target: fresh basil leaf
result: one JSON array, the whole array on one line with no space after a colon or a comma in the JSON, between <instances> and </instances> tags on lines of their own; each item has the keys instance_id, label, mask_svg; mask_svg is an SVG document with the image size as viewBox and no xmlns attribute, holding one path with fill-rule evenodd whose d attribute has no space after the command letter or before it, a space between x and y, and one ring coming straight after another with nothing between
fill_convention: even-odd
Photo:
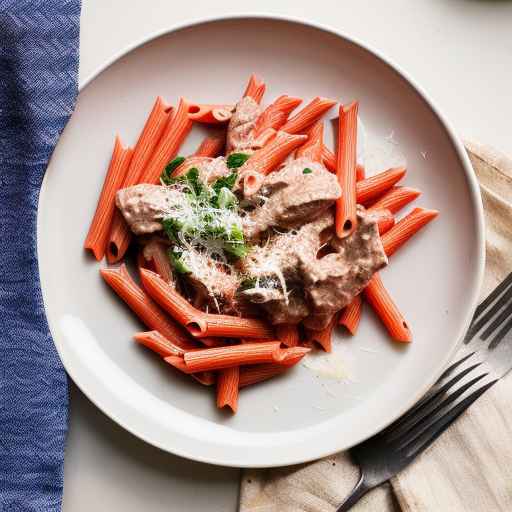
<instances>
[{"instance_id":1,"label":"fresh basil leaf","mask_svg":"<svg viewBox=\"0 0 512 512\"><path fill-rule=\"evenodd\" d=\"M237 258L241 258L246 256L249 252L248 247L244 243L236 242L226 242L223 248L228 253Z\"/></svg>"},{"instance_id":2,"label":"fresh basil leaf","mask_svg":"<svg viewBox=\"0 0 512 512\"><path fill-rule=\"evenodd\" d=\"M253 277L249 278L243 279L238 288L238 290L243 291L249 289L255 288L257 281L256 277Z\"/></svg>"},{"instance_id":3,"label":"fresh basil leaf","mask_svg":"<svg viewBox=\"0 0 512 512\"><path fill-rule=\"evenodd\" d=\"M304 168L303 173L304 174L311 174L313 172L312 169L308 168Z\"/></svg>"},{"instance_id":4,"label":"fresh basil leaf","mask_svg":"<svg viewBox=\"0 0 512 512\"><path fill-rule=\"evenodd\" d=\"M243 153L232 153L232 154L228 156L226 163L228 168L238 168L240 167L249 159L250 155Z\"/></svg>"},{"instance_id":5,"label":"fresh basil leaf","mask_svg":"<svg viewBox=\"0 0 512 512\"><path fill-rule=\"evenodd\" d=\"M235 170L227 176L224 176L216 180L212 186L212 189L218 194L222 188L227 188L228 190L232 190L236 182L238 174Z\"/></svg>"},{"instance_id":6,"label":"fresh basil leaf","mask_svg":"<svg viewBox=\"0 0 512 512\"><path fill-rule=\"evenodd\" d=\"M224 246L224 250L230 254L238 258L244 257L248 254L249 250L247 246L244 241L244 237L243 232L238 226L233 226L229 235L229 238L226 242Z\"/></svg>"},{"instance_id":7,"label":"fresh basil leaf","mask_svg":"<svg viewBox=\"0 0 512 512\"><path fill-rule=\"evenodd\" d=\"M171 248L168 252L169 259L174 269L177 273L184 274L190 273L192 271L188 267L183 261L181 257L181 253L175 252Z\"/></svg>"},{"instance_id":8,"label":"fresh basil leaf","mask_svg":"<svg viewBox=\"0 0 512 512\"><path fill-rule=\"evenodd\" d=\"M174 158L165 168L160 177L163 183L167 185L169 185L168 181L172 179L173 179L171 175L177 167L178 167L185 161L185 157L179 156L175 158Z\"/></svg>"},{"instance_id":9,"label":"fresh basil leaf","mask_svg":"<svg viewBox=\"0 0 512 512\"><path fill-rule=\"evenodd\" d=\"M177 218L170 217L162 220L162 225L165 233L166 233L170 240L176 243L179 243L179 239L178 234L182 229L183 225Z\"/></svg>"},{"instance_id":10,"label":"fresh basil leaf","mask_svg":"<svg viewBox=\"0 0 512 512\"><path fill-rule=\"evenodd\" d=\"M237 199L235 195L227 188L223 186L218 193L215 199L215 206L219 208L223 208L228 209L234 208L237 204Z\"/></svg>"}]
</instances>

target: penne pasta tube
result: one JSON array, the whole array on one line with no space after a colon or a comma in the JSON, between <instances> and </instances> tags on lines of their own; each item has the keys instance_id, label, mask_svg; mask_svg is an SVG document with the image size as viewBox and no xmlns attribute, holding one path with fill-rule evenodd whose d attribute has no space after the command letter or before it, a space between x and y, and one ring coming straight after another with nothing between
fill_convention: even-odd
<instances>
[{"instance_id":1,"label":"penne pasta tube","mask_svg":"<svg viewBox=\"0 0 512 512\"><path fill-rule=\"evenodd\" d=\"M339 238L343 238L352 234L357 227L357 219L356 210L357 206L356 187L356 169L357 127L358 102L354 102L346 106L340 106L339 114L338 150L337 157L337 176L343 194L336 200L335 219L335 225L336 233Z\"/></svg>"},{"instance_id":2,"label":"penne pasta tube","mask_svg":"<svg viewBox=\"0 0 512 512\"><path fill-rule=\"evenodd\" d=\"M362 310L362 300L360 295L356 295L350 304L345 307L341 313L338 321L339 325L344 325L350 333L350 334L355 335L357 331L360 321Z\"/></svg>"},{"instance_id":3,"label":"penne pasta tube","mask_svg":"<svg viewBox=\"0 0 512 512\"><path fill-rule=\"evenodd\" d=\"M121 187L133 157L133 149L123 147L121 140L117 135L111 159L100 195L95 213L88 232L84 245L84 249L90 249L99 262L105 254L107 244L112 222L115 212L115 194Z\"/></svg>"}]
</instances>

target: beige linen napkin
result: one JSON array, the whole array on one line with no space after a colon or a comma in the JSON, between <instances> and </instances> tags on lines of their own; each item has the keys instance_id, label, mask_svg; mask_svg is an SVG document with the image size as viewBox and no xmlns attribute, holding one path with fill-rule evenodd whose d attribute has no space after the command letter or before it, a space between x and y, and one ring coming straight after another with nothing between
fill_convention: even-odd
<instances>
[{"instance_id":1,"label":"beige linen napkin","mask_svg":"<svg viewBox=\"0 0 512 512\"><path fill-rule=\"evenodd\" d=\"M488 392L471 408L424 454L390 483L372 491L353 508L354 512L512 512L512 411L509 400L512 395L512 376L510 374ZM245 470L241 479L240 512L330 512L336 509L357 481L358 469L351 463L348 453L344 452L309 464L266 470ZM494 288L512 269L512 160L487 147L466 142L466 147L481 186L487 226L487 262L482 297Z\"/></svg>"}]
</instances>

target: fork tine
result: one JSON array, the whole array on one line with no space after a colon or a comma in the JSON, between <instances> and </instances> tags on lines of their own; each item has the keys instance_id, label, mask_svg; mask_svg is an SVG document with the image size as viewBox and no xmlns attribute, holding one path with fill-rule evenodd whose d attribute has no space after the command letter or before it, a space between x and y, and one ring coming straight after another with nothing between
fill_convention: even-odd
<instances>
[{"instance_id":1,"label":"fork tine","mask_svg":"<svg viewBox=\"0 0 512 512\"><path fill-rule=\"evenodd\" d=\"M512 286L506 290L491 307L474 322L468 331L464 339L464 343L468 344L474 337L496 314L509 300L512 296Z\"/></svg>"},{"instance_id":2,"label":"fork tine","mask_svg":"<svg viewBox=\"0 0 512 512\"><path fill-rule=\"evenodd\" d=\"M473 323L478 317L491 303L495 301L498 296L512 283L512 271L477 307L476 309L471 323Z\"/></svg>"},{"instance_id":3,"label":"fork tine","mask_svg":"<svg viewBox=\"0 0 512 512\"><path fill-rule=\"evenodd\" d=\"M489 345L489 349L494 349L502 340L510 330L512 327L512 318L510 318L499 332L494 336Z\"/></svg>"},{"instance_id":4,"label":"fork tine","mask_svg":"<svg viewBox=\"0 0 512 512\"><path fill-rule=\"evenodd\" d=\"M436 385L446 378L459 366L475 354L474 350L468 354L449 366L445 370L438 379L434 385L435 386ZM423 399L417 404L419 405L423 400Z\"/></svg>"},{"instance_id":5,"label":"fork tine","mask_svg":"<svg viewBox=\"0 0 512 512\"><path fill-rule=\"evenodd\" d=\"M387 437L389 441L392 441L410 429L440 405L446 392L450 389L469 373L482 364L480 362L465 369L456 375L432 394L428 396L422 401L416 405L382 432L383 436Z\"/></svg>"},{"instance_id":6,"label":"fork tine","mask_svg":"<svg viewBox=\"0 0 512 512\"><path fill-rule=\"evenodd\" d=\"M407 452L408 459L413 459L421 453L433 443L457 418L483 394L499 380L497 379L486 384L472 393L458 404L446 414L440 418L423 433L413 447L412 445Z\"/></svg>"},{"instance_id":7,"label":"fork tine","mask_svg":"<svg viewBox=\"0 0 512 512\"><path fill-rule=\"evenodd\" d=\"M489 374L485 373L479 375L463 385L440 402L430 411L430 416L427 418L424 416L413 423L408 431L403 434L401 438L396 441L401 449L412 443L427 429L433 424L441 411L453 403L475 384Z\"/></svg>"},{"instance_id":8,"label":"fork tine","mask_svg":"<svg viewBox=\"0 0 512 512\"><path fill-rule=\"evenodd\" d=\"M496 330L503 322L509 318L512 313L512 304L509 304L487 327L481 334L480 337L483 340L487 340Z\"/></svg>"}]
</instances>

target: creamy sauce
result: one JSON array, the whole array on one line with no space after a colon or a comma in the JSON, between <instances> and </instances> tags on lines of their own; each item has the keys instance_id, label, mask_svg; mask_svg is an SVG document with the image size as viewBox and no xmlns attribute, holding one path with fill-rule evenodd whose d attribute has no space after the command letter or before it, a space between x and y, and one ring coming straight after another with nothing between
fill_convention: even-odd
<instances>
[{"instance_id":1,"label":"creamy sauce","mask_svg":"<svg viewBox=\"0 0 512 512\"><path fill-rule=\"evenodd\" d=\"M162 229L161 221L167 212L171 210L183 201L182 195L179 191L173 190L163 186L147 184L141 184L119 190L116 195L116 204L128 224L133 232L138 235L151 233Z\"/></svg>"},{"instance_id":2,"label":"creamy sauce","mask_svg":"<svg viewBox=\"0 0 512 512\"><path fill-rule=\"evenodd\" d=\"M273 226L288 228L302 225L313 220L333 204L341 194L341 189L335 175L331 174L323 165L304 158L290 160L281 170L269 174L263 182L260 193L265 199L263 205L259 206L244 219L244 232L248 238L254 238ZM304 170L308 171L304 175Z\"/></svg>"},{"instance_id":3,"label":"creamy sauce","mask_svg":"<svg viewBox=\"0 0 512 512\"><path fill-rule=\"evenodd\" d=\"M255 123L261 112L260 106L250 97L244 97L237 103L235 111L231 118L228 126L226 144L226 154L228 155L235 152L252 153L254 149L254 131Z\"/></svg>"}]
</instances>

